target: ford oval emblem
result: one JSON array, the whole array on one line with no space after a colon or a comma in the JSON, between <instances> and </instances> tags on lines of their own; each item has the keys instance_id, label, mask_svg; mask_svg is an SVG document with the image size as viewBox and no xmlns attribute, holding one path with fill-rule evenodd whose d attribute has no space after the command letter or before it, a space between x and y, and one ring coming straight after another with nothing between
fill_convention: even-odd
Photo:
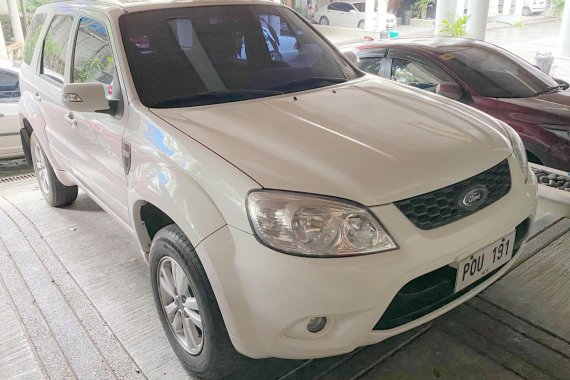
<instances>
[{"instance_id":1,"label":"ford oval emblem","mask_svg":"<svg viewBox=\"0 0 570 380\"><path fill-rule=\"evenodd\" d=\"M459 199L459 206L463 209L468 210L472 210L478 207L484 203L487 198L488 190L486 186L482 185L477 185L473 187L462 193L462 195Z\"/></svg>"}]
</instances>

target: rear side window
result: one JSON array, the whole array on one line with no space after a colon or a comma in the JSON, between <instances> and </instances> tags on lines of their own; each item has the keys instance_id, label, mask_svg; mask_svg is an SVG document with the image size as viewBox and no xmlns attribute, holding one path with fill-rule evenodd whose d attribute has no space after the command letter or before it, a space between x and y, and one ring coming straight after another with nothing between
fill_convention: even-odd
<instances>
[{"instance_id":1,"label":"rear side window","mask_svg":"<svg viewBox=\"0 0 570 380\"><path fill-rule=\"evenodd\" d=\"M64 83L65 60L72 26L73 18L70 16L55 16L49 28L44 41L43 48L41 73L46 76L62 84Z\"/></svg>"},{"instance_id":2,"label":"rear side window","mask_svg":"<svg viewBox=\"0 0 570 380\"><path fill-rule=\"evenodd\" d=\"M24 62L29 65L32 59L34 51L46 20L46 14L36 14L33 18L31 23L29 27L28 36L25 43L24 48Z\"/></svg>"},{"instance_id":3,"label":"rear side window","mask_svg":"<svg viewBox=\"0 0 570 380\"><path fill-rule=\"evenodd\" d=\"M19 79L17 74L0 70L0 103L11 102L17 102L20 96L19 83Z\"/></svg>"}]
</instances>

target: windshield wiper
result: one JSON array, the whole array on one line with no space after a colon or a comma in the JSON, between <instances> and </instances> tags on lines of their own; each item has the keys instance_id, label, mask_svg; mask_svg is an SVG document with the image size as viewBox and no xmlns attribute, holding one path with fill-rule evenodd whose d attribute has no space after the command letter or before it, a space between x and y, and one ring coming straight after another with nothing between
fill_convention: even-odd
<instances>
[{"instance_id":1,"label":"windshield wiper","mask_svg":"<svg viewBox=\"0 0 570 380\"><path fill-rule=\"evenodd\" d=\"M322 77L309 77L311 78L306 78L292 81L280 84L271 88L271 89L286 92L293 92L305 90L327 86L333 84L348 82L346 78Z\"/></svg>"},{"instance_id":2,"label":"windshield wiper","mask_svg":"<svg viewBox=\"0 0 570 380\"><path fill-rule=\"evenodd\" d=\"M556 89L562 89L563 87L563 85L558 85L554 86L551 86L543 90L537 92L532 96L537 96L545 94L550 92Z\"/></svg>"},{"instance_id":3,"label":"windshield wiper","mask_svg":"<svg viewBox=\"0 0 570 380\"><path fill-rule=\"evenodd\" d=\"M178 96L164 99L153 103L150 108L169 108L186 107L215 104L239 101L278 95L284 94L283 92L275 90L225 90L221 91L204 92L191 95Z\"/></svg>"}]
</instances>

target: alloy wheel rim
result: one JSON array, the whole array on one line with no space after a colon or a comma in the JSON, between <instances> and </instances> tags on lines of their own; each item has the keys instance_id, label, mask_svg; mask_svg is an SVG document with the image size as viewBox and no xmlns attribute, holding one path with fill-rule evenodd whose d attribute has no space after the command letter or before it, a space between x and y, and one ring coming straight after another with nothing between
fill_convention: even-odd
<instances>
[{"instance_id":1,"label":"alloy wheel rim","mask_svg":"<svg viewBox=\"0 0 570 380\"><path fill-rule=\"evenodd\" d=\"M180 345L189 353L193 355L199 354L202 350L204 338L203 335L203 325L195 293L192 289L189 281L184 271L176 261L169 257L163 257L158 265L157 278L160 302L171 331Z\"/></svg>"},{"instance_id":2,"label":"alloy wheel rim","mask_svg":"<svg viewBox=\"0 0 570 380\"><path fill-rule=\"evenodd\" d=\"M47 172L46 160L42 150L39 145L40 144L35 144L34 151L35 149L35 166L37 179L40 186L44 194L48 195L50 187L48 171Z\"/></svg>"}]
</instances>

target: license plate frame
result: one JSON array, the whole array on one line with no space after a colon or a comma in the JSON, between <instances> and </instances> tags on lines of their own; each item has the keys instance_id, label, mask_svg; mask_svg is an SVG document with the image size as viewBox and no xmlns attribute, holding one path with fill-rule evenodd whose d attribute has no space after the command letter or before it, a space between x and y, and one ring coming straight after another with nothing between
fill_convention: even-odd
<instances>
[{"instance_id":1,"label":"license plate frame","mask_svg":"<svg viewBox=\"0 0 570 380\"><path fill-rule=\"evenodd\" d=\"M454 292L457 292L472 284L489 273L509 262L512 258L516 232L512 232L497 240L491 244L467 257L457 260L457 272Z\"/></svg>"}]
</instances>

